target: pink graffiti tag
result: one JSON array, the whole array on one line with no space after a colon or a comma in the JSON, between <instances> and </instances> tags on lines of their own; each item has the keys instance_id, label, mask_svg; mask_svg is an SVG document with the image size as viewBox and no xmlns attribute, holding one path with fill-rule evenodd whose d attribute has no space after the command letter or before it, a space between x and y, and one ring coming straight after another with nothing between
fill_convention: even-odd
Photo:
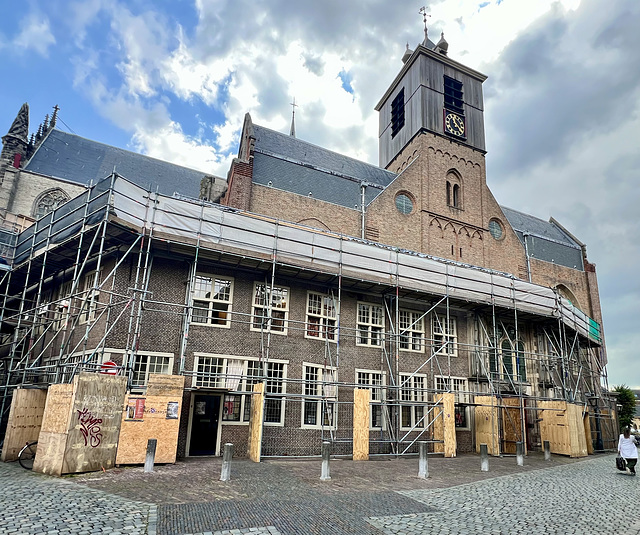
<instances>
[{"instance_id":1,"label":"pink graffiti tag","mask_svg":"<svg viewBox=\"0 0 640 535\"><path fill-rule=\"evenodd\" d=\"M99 425L104 421L102 419L93 417L91 412L85 408L81 411L77 410L82 432L84 438L85 446L90 444L92 448L94 448L100 445L102 437L101 429Z\"/></svg>"}]
</instances>

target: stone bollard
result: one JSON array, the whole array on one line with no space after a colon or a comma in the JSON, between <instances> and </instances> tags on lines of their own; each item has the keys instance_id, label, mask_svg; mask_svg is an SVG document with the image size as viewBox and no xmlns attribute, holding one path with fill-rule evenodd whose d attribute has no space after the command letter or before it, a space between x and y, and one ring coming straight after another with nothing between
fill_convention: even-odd
<instances>
[{"instance_id":1,"label":"stone bollard","mask_svg":"<svg viewBox=\"0 0 640 535\"><path fill-rule=\"evenodd\" d=\"M522 442L516 442L516 449L517 465L520 466L524 466L524 443Z\"/></svg>"},{"instance_id":2,"label":"stone bollard","mask_svg":"<svg viewBox=\"0 0 640 535\"><path fill-rule=\"evenodd\" d=\"M427 442L423 441L418 441L419 451L419 466L418 477L420 478L427 479L429 476L428 465L427 446Z\"/></svg>"},{"instance_id":3,"label":"stone bollard","mask_svg":"<svg viewBox=\"0 0 640 535\"><path fill-rule=\"evenodd\" d=\"M489 467L488 448L487 444L480 444L481 469L481 471L485 472L489 472Z\"/></svg>"},{"instance_id":4,"label":"stone bollard","mask_svg":"<svg viewBox=\"0 0 640 535\"><path fill-rule=\"evenodd\" d=\"M547 439L543 443L544 453L544 457L545 461L549 461L551 460L550 443Z\"/></svg>"},{"instance_id":5,"label":"stone bollard","mask_svg":"<svg viewBox=\"0 0 640 535\"><path fill-rule=\"evenodd\" d=\"M224 446L222 467L221 472L220 481L227 481L230 479L231 465L231 461L233 456L234 450L234 445L231 443L226 443Z\"/></svg>"},{"instance_id":6,"label":"stone bollard","mask_svg":"<svg viewBox=\"0 0 640 535\"><path fill-rule=\"evenodd\" d=\"M320 480L325 481L331 480L330 473L330 468L329 464L331 452L331 443L327 441L322 443L322 467Z\"/></svg>"},{"instance_id":7,"label":"stone bollard","mask_svg":"<svg viewBox=\"0 0 640 535\"><path fill-rule=\"evenodd\" d=\"M154 466L156 449L157 443L157 439L148 439L148 441L144 466L144 472L149 473L153 472Z\"/></svg>"}]
</instances>

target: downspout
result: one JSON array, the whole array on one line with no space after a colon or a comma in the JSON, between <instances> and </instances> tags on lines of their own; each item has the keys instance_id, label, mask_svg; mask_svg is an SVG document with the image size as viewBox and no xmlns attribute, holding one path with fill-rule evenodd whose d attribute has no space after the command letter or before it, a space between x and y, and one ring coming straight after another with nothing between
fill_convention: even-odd
<instances>
[{"instance_id":1,"label":"downspout","mask_svg":"<svg viewBox=\"0 0 640 535\"><path fill-rule=\"evenodd\" d=\"M529 254L527 242L527 238L529 234L523 232L524 244L525 248L526 262L528 281L528 282L532 282L531 271L530 259Z\"/></svg>"},{"instance_id":2,"label":"downspout","mask_svg":"<svg viewBox=\"0 0 640 535\"><path fill-rule=\"evenodd\" d=\"M365 197L366 183L361 181L361 238L365 240L365 216L366 212L365 207Z\"/></svg>"}]
</instances>

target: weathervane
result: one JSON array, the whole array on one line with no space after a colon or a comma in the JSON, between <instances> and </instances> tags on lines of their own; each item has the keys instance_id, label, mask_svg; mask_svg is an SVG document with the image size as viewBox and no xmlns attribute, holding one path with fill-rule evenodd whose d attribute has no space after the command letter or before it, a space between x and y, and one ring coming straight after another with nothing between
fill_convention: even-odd
<instances>
[{"instance_id":1,"label":"weathervane","mask_svg":"<svg viewBox=\"0 0 640 535\"><path fill-rule=\"evenodd\" d=\"M423 17L424 27L425 39L424 44L426 44L428 40L427 20L427 16L428 17L432 16L426 12L426 7L424 6L420 8L419 13L424 16Z\"/></svg>"},{"instance_id":2,"label":"weathervane","mask_svg":"<svg viewBox=\"0 0 640 535\"><path fill-rule=\"evenodd\" d=\"M293 97L293 102L289 104L292 105L292 119L290 132L290 136L295 137L296 137L295 130L295 107L299 106L295 103L295 97Z\"/></svg>"}]
</instances>

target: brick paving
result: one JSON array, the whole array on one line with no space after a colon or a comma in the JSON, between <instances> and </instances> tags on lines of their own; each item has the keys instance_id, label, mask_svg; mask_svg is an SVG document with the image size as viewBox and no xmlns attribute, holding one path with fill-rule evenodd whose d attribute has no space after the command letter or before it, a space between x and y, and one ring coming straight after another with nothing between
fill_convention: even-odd
<instances>
[{"instance_id":1,"label":"brick paving","mask_svg":"<svg viewBox=\"0 0 640 535\"><path fill-rule=\"evenodd\" d=\"M429 480L417 478L417 458L355 462L348 460L331 460L331 481L320 481L320 460L271 460L258 464L243 460L233 461L230 482L219 482L221 463L220 458L193 459L156 467L154 472L146 475L139 466L55 479L25 471L15 463L0 464L0 533L90 535L95 533L167 535L269 535L344 534L389 535L434 533L447 534L578 533L582 535L640 535L640 522L635 521L635 505L640 497L640 479L615 471L613 453L580 460L557 456L547 463L539 453L527 456L524 467L518 467L514 457L490 458L490 472L481 472L479 456L466 454L454 459L429 457Z\"/></svg>"}]
</instances>

